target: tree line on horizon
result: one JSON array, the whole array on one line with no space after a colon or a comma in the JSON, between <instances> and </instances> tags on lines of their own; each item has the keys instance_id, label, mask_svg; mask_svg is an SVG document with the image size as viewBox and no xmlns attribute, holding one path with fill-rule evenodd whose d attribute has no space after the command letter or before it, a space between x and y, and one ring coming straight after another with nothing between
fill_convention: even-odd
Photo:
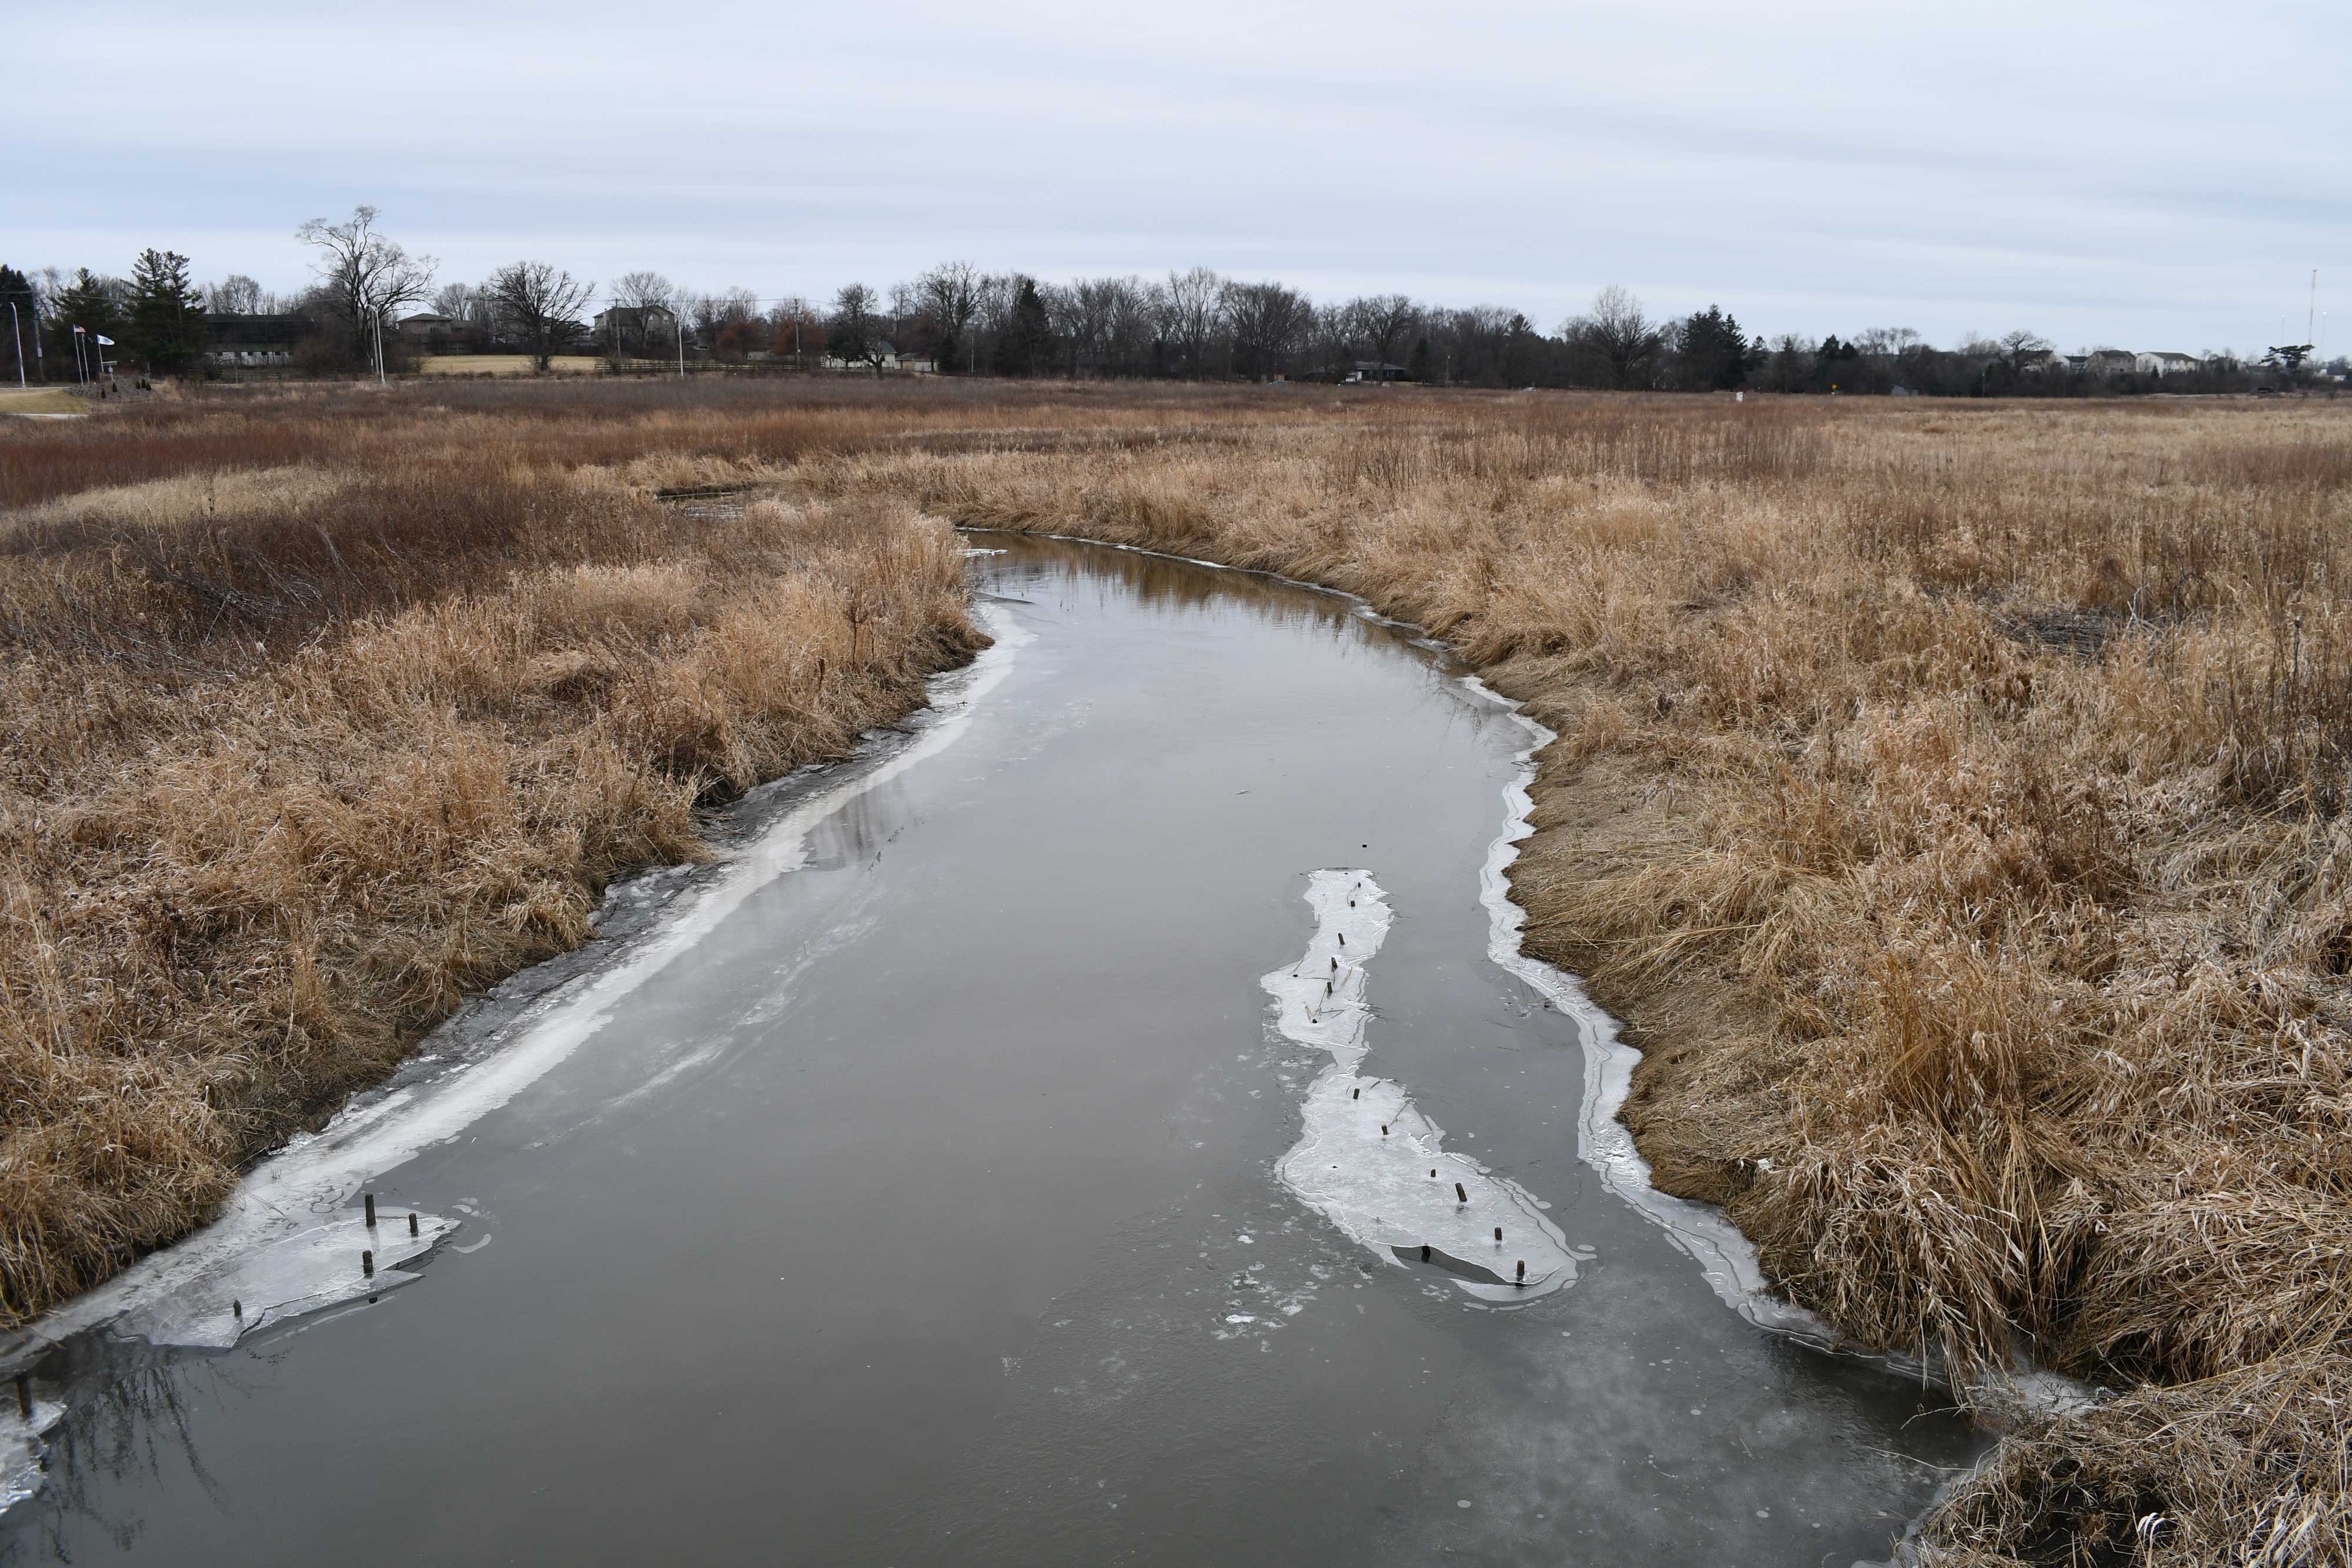
<instances>
[{"instance_id":1,"label":"tree line on horizon","mask_svg":"<svg viewBox=\"0 0 2352 1568\"><path fill-rule=\"evenodd\" d=\"M154 373L200 370L218 318L278 317L296 324L298 366L318 375L402 367L414 348L396 329L406 315L439 316L429 335L436 349L527 353L545 371L558 353L597 353L618 371L683 356L699 364L885 367L909 358L952 375L1417 382L1439 385L1958 395L2093 395L2242 391L2300 376L2300 355L2253 363L2219 355L2193 371L2095 373L2053 356L2050 341L2026 329L1938 349L1907 328L1886 328L1812 341L1787 333L1769 342L1716 305L1680 318L1654 318L1631 292L1613 285L1550 332L1507 307L1434 307L1393 292L1322 303L1277 281L1244 281L1197 267L1160 277L1098 277L1060 285L951 261L885 290L853 282L821 307L801 298L766 298L745 287L698 293L647 270L624 274L600 300L594 284L545 261L519 260L478 283L436 282L436 266L382 233L375 208L362 205L342 224L313 218L296 232L314 254L313 282L293 297L276 296L243 274L199 287L184 254L143 249L127 278L49 267L34 275L0 265L0 306L16 305L8 371L74 380L74 327L114 339L122 357ZM617 308L601 332L590 326L600 304Z\"/></svg>"}]
</instances>

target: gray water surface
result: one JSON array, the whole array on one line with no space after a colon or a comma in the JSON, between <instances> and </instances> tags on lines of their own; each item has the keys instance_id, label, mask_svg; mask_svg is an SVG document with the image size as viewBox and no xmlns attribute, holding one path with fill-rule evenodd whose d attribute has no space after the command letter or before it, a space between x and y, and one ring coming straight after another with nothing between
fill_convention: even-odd
<instances>
[{"instance_id":1,"label":"gray water surface","mask_svg":"<svg viewBox=\"0 0 2352 1568\"><path fill-rule=\"evenodd\" d=\"M54 1437L47 1490L0 1520L0 1562L284 1563L772 1562L800 1563L1838 1563L1875 1557L1978 1444L1916 1384L1757 1330L1727 1309L1662 1232L1611 1195L1575 1155L1583 1062L1575 1024L1489 960L1478 881L1525 735L1420 650L1328 595L1128 552L985 536L975 584L1032 636L951 744L845 803L814 830L808 865L769 882L619 1002L586 1043L500 1107L371 1183L384 1206L466 1218L415 1284L205 1354L84 1336L42 1369L76 1409ZM1274 1176L1322 1058L1270 1032L1259 976L1298 957L1312 929L1307 873L1340 865L1373 871L1396 917L1369 975L1370 1072L1407 1086L1447 1142L1530 1192L1581 1260L1572 1286L1507 1311L1471 1300L1446 1273L1373 1255L1290 1197Z\"/></svg>"}]
</instances>

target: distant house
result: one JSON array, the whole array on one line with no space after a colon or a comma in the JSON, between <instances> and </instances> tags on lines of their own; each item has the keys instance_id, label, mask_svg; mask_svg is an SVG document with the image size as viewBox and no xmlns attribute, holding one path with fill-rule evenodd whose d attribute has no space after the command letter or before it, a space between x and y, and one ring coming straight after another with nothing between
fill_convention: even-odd
<instances>
[{"instance_id":1,"label":"distant house","mask_svg":"<svg viewBox=\"0 0 2352 1568\"><path fill-rule=\"evenodd\" d=\"M2084 370L2092 376L2104 377L2134 371L2137 366L2137 356L2129 351L2115 349L2096 349L2084 357Z\"/></svg>"},{"instance_id":2,"label":"distant house","mask_svg":"<svg viewBox=\"0 0 2352 1568\"><path fill-rule=\"evenodd\" d=\"M2140 373L2163 375L2198 371L2204 368L2204 361L2198 357L2182 353L2160 351L2145 351L2135 355L2135 367Z\"/></svg>"},{"instance_id":3,"label":"distant house","mask_svg":"<svg viewBox=\"0 0 2352 1568\"><path fill-rule=\"evenodd\" d=\"M1348 384L1409 381L1410 375L1405 367L1383 361L1351 360L1332 362L1320 367L1298 371L1283 379L1306 382Z\"/></svg>"},{"instance_id":4,"label":"distant house","mask_svg":"<svg viewBox=\"0 0 2352 1568\"><path fill-rule=\"evenodd\" d=\"M291 315L207 314L205 319L208 339L205 358L215 365L248 367L291 364L298 341L309 333L310 324L304 318Z\"/></svg>"},{"instance_id":5,"label":"distant house","mask_svg":"<svg viewBox=\"0 0 2352 1568\"><path fill-rule=\"evenodd\" d=\"M462 325L457 319L434 312L420 312L400 319L395 329L403 340L412 344L424 345L447 337Z\"/></svg>"},{"instance_id":6,"label":"distant house","mask_svg":"<svg viewBox=\"0 0 2352 1568\"><path fill-rule=\"evenodd\" d=\"M638 307L613 307L598 314L593 321L593 339L597 350L640 355L677 350L680 344L677 315L668 307L654 305Z\"/></svg>"}]
</instances>

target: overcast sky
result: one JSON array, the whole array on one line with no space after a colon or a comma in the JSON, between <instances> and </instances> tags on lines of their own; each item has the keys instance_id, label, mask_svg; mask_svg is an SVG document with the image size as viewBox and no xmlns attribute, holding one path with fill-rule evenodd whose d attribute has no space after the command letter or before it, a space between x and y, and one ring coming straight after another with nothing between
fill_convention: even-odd
<instances>
[{"instance_id":1,"label":"overcast sky","mask_svg":"<svg viewBox=\"0 0 2352 1568\"><path fill-rule=\"evenodd\" d=\"M1909 325L1938 342L2022 326L2074 347L2245 350L2301 335L2311 267L2340 321L2325 351L2352 349L2352 164L2345 123L2352 37L2344 0L1580 0L1460 5L1366 0L1202 0L1149 7L1042 0L976 3L405 5L390 10L305 4L33 0L12 8L0 261L123 272L142 245L187 252L201 279L241 270L283 289L306 277L297 224L373 203L387 231L459 281L527 256L602 281L646 267L691 287L822 298L851 279L886 285L948 257L1057 279L1202 265L1330 297L1397 288L1442 305L1508 304L1549 328L1614 281L1666 314L1720 302L1752 330L1807 335Z\"/></svg>"}]
</instances>

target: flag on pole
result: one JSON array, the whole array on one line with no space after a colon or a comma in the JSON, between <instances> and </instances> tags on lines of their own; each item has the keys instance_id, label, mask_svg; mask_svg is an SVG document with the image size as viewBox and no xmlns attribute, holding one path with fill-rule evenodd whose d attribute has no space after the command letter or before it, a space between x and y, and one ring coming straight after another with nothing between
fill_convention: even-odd
<instances>
[{"instance_id":1,"label":"flag on pole","mask_svg":"<svg viewBox=\"0 0 2352 1568\"><path fill-rule=\"evenodd\" d=\"M101 334L93 334L98 344L104 346L114 346L115 340Z\"/></svg>"},{"instance_id":2,"label":"flag on pole","mask_svg":"<svg viewBox=\"0 0 2352 1568\"><path fill-rule=\"evenodd\" d=\"M77 334L82 334L86 332L86 329L82 326L79 325L75 325L72 329L73 332Z\"/></svg>"}]
</instances>

